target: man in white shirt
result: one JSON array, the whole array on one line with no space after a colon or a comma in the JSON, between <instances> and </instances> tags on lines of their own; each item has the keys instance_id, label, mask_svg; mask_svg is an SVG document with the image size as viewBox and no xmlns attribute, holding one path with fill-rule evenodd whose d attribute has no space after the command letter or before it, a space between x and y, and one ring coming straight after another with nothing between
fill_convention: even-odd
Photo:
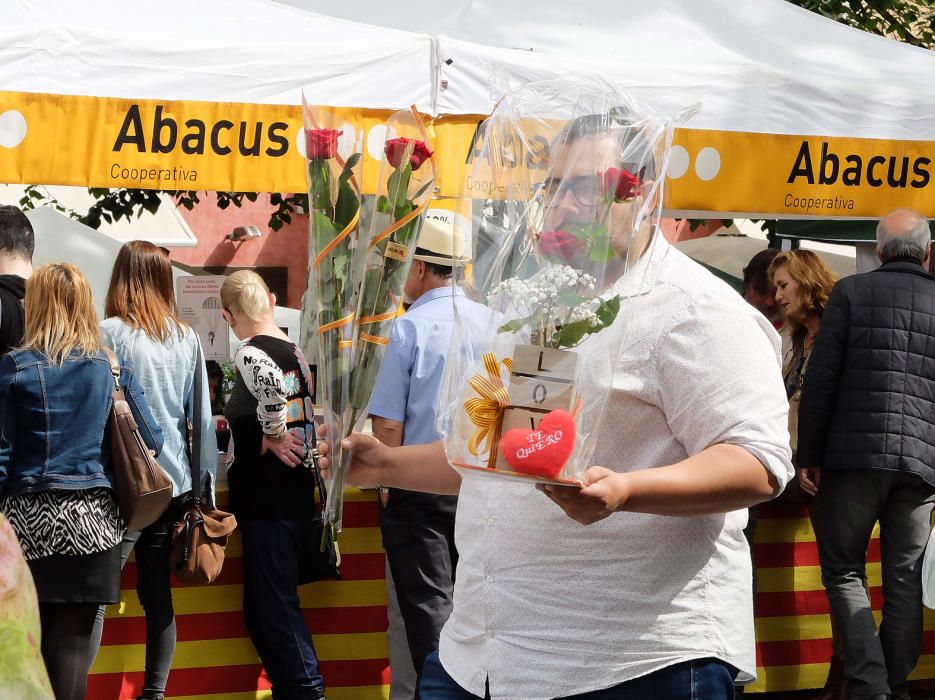
<instances>
[{"instance_id":1,"label":"man in white shirt","mask_svg":"<svg viewBox=\"0 0 935 700\"><path fill-rule=\"evenodd\" d=\"M787 403L780 374L779 337L766 319L728 287L673 248L646 225L639 234L645 242L641 259L618 287L627 310L613 327L594 335L578 348L585 368L613 362L613 381L594 460L597 465L584 472L582 488L513 484L473 474L463 476L448 466L441 443L389 448L366 436L351 436L356 458L349 479L356 485L380 484L459 496L455 538L460 553L453 610L440 639L440 654L426 660L421 689L422 700L546 700L550 698L609 700L688 698L730 700L734 682L748 682L756 676L749 548L743 536L747 507L777 495L792 476L787 421ZM561 224L591 215L579 195L586 190L587 164L599 162L585 151L618 148L615 137L603 131L601 119L572 122L564 151L557 154L551 174L575 185L556 199L548 215Z\"/></svg>"}]
</instances>

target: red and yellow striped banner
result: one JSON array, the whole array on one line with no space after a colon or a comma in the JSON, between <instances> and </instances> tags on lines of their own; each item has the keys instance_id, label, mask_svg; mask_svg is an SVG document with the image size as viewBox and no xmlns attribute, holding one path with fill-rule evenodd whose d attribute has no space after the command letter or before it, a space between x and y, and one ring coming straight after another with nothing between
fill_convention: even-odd
<instances>
[{"instance_id":1,"label":"red and yellow striped banner","mask_svg":"<svg viewBox=\"0 0 935 700\"><path fill-rule=\"evenodd\" d=\"M753 552L759 568L756 613L758 681L747 691L781 691L821 687L831 655L831 635L827 601L822 586L814 535L804 506L773 503L762 508ZM319 582L301 588L300 597L319 657L330 700L384 700L388 698L387 623L384 565L375 495L350 488L346 494L344 529L341 537L343 582ZM239 535L230 542L222 575L210 586L188 587L172 582L179 640L166 696L186 700L257 700L270 697L270 686L245 629L242 613L242 562ZM121 604L109 607L102 647L90 677L87 697L96 700L122 700L135 698L142 687L145 649L145 622L135 591L136 567L131 559L123 573ZM935 678L935 612L926 610L923 654L912 679ZM878 529L873 530L867 569L872 602L877 618L882 605Z\"/></svg>"},{"instance_id":2,"label":"red and yellow striped banner","mask_svg":"<svg viewBox=\"0 0 935 700\"><path fill-rule=\"evenodd\" d=\"M832 652L831 633L827 599L822 584L815 537L805 507L793 504L773 503L761 507L754 548L758 577L758 590L756 595L757 681L748 691L785 691L820 687L824 684ZM878 525L873 532L868 554L867 574L873 608L878 624L882 607L879 536ZM924 643L921 660L911 678L915 680L935 677L935 611L925 610Z\"/></svg>"},{"instance_id":3,"label":"red and yellow striped banner","mask_svg":"<svg viewBox=\"0 0 935 700\"><path fill-rule=\"evenodd\" d=\"M385 700L388 696L389 670L388 666L386 592L384 561L375 495L350 488L345 494L344 529L340 539L343 581L313 583L300 589L300 600L317 651L330 700ZM247 633L242 613L242 549L238 531L229 544L222 574L209 586L187 587L173 579L173 597L176 614L178 641L166 696L188 700L257 700L270 697L269 683ZM121 700L135 698L141 692L145 662L145 619L135 591L137 570L132 558L123 570L121 602L108 608L101 648L89 679L87 698L95 700Z\"/></svg>"}]
</instances>

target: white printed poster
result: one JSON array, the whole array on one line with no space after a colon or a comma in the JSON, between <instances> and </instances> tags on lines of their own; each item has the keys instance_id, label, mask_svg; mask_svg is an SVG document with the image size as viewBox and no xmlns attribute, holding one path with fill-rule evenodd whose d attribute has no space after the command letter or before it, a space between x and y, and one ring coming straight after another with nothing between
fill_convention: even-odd
<instances>
[{"instance_id":1,"label":"white printed poster","mask_svg":"<svg viewBox=\"0 0 935 700\"><path fill-rule=\"evenodd\" d=\"M204 352L205 359L223 362L230 359L229 329L221 313L220 289L226 276L189 276L177 278L176 282L179 311L181 319L189 323L199 336Z\"/></svg>"}]
</instances>

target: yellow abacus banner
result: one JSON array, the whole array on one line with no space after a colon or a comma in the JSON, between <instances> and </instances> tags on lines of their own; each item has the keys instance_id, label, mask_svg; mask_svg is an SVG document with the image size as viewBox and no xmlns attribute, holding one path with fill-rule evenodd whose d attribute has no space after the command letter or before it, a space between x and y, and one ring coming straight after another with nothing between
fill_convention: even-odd
<instances>
[{"instance_id":1,"label":"yellow abacus banner","mask_svg":"<svg viewBox=\"0 0 935 700\"><path fill-rule=\"evenodd\" d=\"M303 192L306 187L302 114L299 106L181 101L137 100L0 91L0 182L14 183L232 191ZM779 217L840 218L876 217L896 207L910 207L935 216L935 143L684 129L676 130L666 185L665 208L671 212L715 212ZM510 184L498 181L478 158L482 148L482 116L456 115L436 118L429 127L439 169L436 195L443 197L502 198ZM360 134L364 159L364 192L374 191L389 111L341 107L335 115L345 132ZM536 182L536 171L547 171L549 145L545 139L513 154L529 171L528 183Z\"/></svg>"}]
</instances>

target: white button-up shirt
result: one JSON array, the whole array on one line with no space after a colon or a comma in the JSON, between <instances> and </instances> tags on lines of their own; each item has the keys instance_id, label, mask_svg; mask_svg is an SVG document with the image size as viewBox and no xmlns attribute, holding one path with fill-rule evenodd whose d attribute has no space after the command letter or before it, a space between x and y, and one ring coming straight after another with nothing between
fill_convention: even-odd
<instances>
[{"instance_id":1,"label":"white button-up shirt","mask_svg":"<svg viewBox=\"0 0 935 700\"><path fill-rule=\"evenodd\" d=\"M743 532L746 510L687 518L621 512L586 527L576 523L533 487L465 473L457 512L456 541L459 552L453 611L440 637L442 666L465 690L482 697L488 680L492 700L542 700L610 687L683 661L713 656L740 669L742 682L756 676L750 554ZM756 456L783 487L792 476L787 421L788 406L780 373L779 337L768 321L725 284L658 237L635 271L640 284L628 293L615 326L597 334L578 349L583 355L582 397L587 401L587 376L603 363L617 363L593 462L620 472L671 465L720 442L742 446Z\"/></svg>"}]
</instances>

